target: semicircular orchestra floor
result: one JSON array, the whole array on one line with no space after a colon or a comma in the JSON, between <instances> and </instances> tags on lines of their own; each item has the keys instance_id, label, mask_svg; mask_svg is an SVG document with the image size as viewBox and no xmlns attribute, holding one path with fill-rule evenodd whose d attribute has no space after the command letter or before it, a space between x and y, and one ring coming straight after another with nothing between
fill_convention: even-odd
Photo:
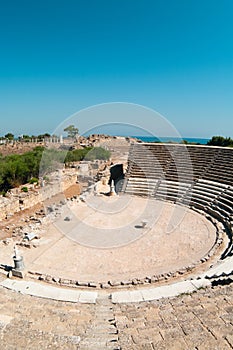
<instances>
[{"instance_id":1,"label":"semicircular orchestra floor","mask_svg":"<svg viewBox=\"0 0 233 350\"><path fill-rule=\"evenodd\" d=\"M199 261L214 246L216 238L216 229L205 217L185 207L172 204L167 202L150 199L124 195L115 197L99 196L91 196L84 202L69 202L64 209L60 218L46 228L46 233L41 237L39 247L31 249L22 248L24 258L27 270L51 275L57 277L84 281L103 282L111 280L119 281L136 278L143 278L149 275L156 275L179 269Z\"/></svg>"}]
</instances>

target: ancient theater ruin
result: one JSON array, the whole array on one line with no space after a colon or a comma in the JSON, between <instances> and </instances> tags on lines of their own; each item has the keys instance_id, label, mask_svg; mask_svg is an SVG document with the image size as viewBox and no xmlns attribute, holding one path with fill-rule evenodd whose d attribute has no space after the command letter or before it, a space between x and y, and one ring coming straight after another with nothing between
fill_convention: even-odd
<instances>
[{"instance_id":1,"label":"ancient theater ruin","mask_svg":"<svg viewBox=\"0 0 233 350\"><path fill-rule=\"evenodd\" d=\"M22 196L14 190L8 198L2 198L1 207L2 223L9 228L3 230L4 236L1 240L1 259L0 298L6 299L14 313L3 307L0 317L2 344L15 344L10 338L11 333L22 343L19 330L27 328L26 339L30 335L33 348L40 343L45 347L57 341L58 346L70 349L200 349L209 348L232 349L232 306L233 250L232 234L233 220L233 149L193 145L144 143L128 138L102 138L99 142L112 152L110 161L84 161L66 170L55 173L50 181ZM14 248L19 256L24 258L24 266L19 274L13 263ZM74 194L69 188L80 185L80 191ZM63 323L57 328L57 317L62 317ZM39 321L40 305L45 318ZM190 330L196 327L199 336L194 336ZM28 315L32 323L27 324ZM38 206L43 201L44 208ZM17 273L12 275L12 267Z\"/></svg>"}]
</instances>

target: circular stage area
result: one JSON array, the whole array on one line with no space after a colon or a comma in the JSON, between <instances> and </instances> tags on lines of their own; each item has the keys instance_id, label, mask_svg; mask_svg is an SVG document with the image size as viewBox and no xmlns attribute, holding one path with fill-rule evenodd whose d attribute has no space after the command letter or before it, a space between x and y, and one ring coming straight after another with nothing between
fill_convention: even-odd
<instances>
[{"instance_id":1,"label":"circular stage area","mask_svg":"<svg viewBox=\"0 0 233 350\"><path fill-rule=\"evenodd\" d=\"M157 200L124 195L122 196L110 197L104 196L89 196L86 202L69 202L65 207L60 218L46 228L46 233L40 238L40 242L37 248L21 250L23 254L27 270L56 278L68 279L80 282L106 283L110 281L124 281L143 278L176 271L196 263L207 254L215 244L216 236L216 229L205 217L185 207Z\"/></svg>"}]
</instances>

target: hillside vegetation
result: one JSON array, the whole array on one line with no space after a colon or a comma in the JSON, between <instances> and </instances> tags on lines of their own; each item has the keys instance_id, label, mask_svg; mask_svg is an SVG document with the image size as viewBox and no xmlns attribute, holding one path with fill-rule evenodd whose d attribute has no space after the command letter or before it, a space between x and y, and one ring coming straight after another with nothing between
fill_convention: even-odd
<instances>
[{"instance_id":1,"label":"hillside vegetation","mask_svg":"<svg viewBox=\"0 0 233 350\"><path fill-rule=\"evenodd\" d=\"M93 148L89 147L82 149L69 151L52 149L48 149L39 146L33 149L33 151L27 152L21 155L15 154L4 156L0 155L0 193L4 195L9 189L22 185L29 182L37 182L40 175L41 176L45 176L55 170L60 168L64 164L68 164L76 161L87 160L94 160L99 159L106 160L110 158L110 152L100 147Z\"/></svg>"}]
</instances>

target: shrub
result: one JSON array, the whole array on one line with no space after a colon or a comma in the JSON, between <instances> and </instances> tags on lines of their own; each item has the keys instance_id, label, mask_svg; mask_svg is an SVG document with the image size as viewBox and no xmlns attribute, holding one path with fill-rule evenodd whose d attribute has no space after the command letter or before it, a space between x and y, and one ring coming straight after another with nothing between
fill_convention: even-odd
<instances>
[{"instance_id":1,"label":"shrub","mask_svg":"<svg viewBox=\"0 0 233 350\"><path fill-rule=\"evenodd\" d=\"M91 161L99 159L102 160L107 160L109 159L111 154L110 151L103 149L105 148L99 147L93 147L95 148L90 147L86 147L86 148L76 150L68 151L66 156L65 159L65 163L67 163L84 160Z\"/></svg>"},{"instance_id":2,"label":"shrub","mask_svg":"<svg viewBox=\"0 0 233 350\"><path fill-rule=\"evenodd\" d=\"M25 186L21 188L21 191L24 192L28 192L28 187Z\"/></svg>"},{"instance_id":3,"label":"shrub","mask_svg":"<svg viewBox=\"0 0 233 350\"><path fill-rule=\"evenodd\" d=\"M39 181L38 178L34 177L32 177L29 182L31 184L37 183L37 185Z\"/></svg>"},{"instance_id":4,"label":"shrub","mask_svg":"<svg viewBox=\"0 0 233 350\"><path fill-rule=\"evenodd\" d=\"M111 155L110 151L107 150L101 147L95 147L88 152L85 157L85 160L107 160L109 159Z\"/></svg>"}]
</instances>

